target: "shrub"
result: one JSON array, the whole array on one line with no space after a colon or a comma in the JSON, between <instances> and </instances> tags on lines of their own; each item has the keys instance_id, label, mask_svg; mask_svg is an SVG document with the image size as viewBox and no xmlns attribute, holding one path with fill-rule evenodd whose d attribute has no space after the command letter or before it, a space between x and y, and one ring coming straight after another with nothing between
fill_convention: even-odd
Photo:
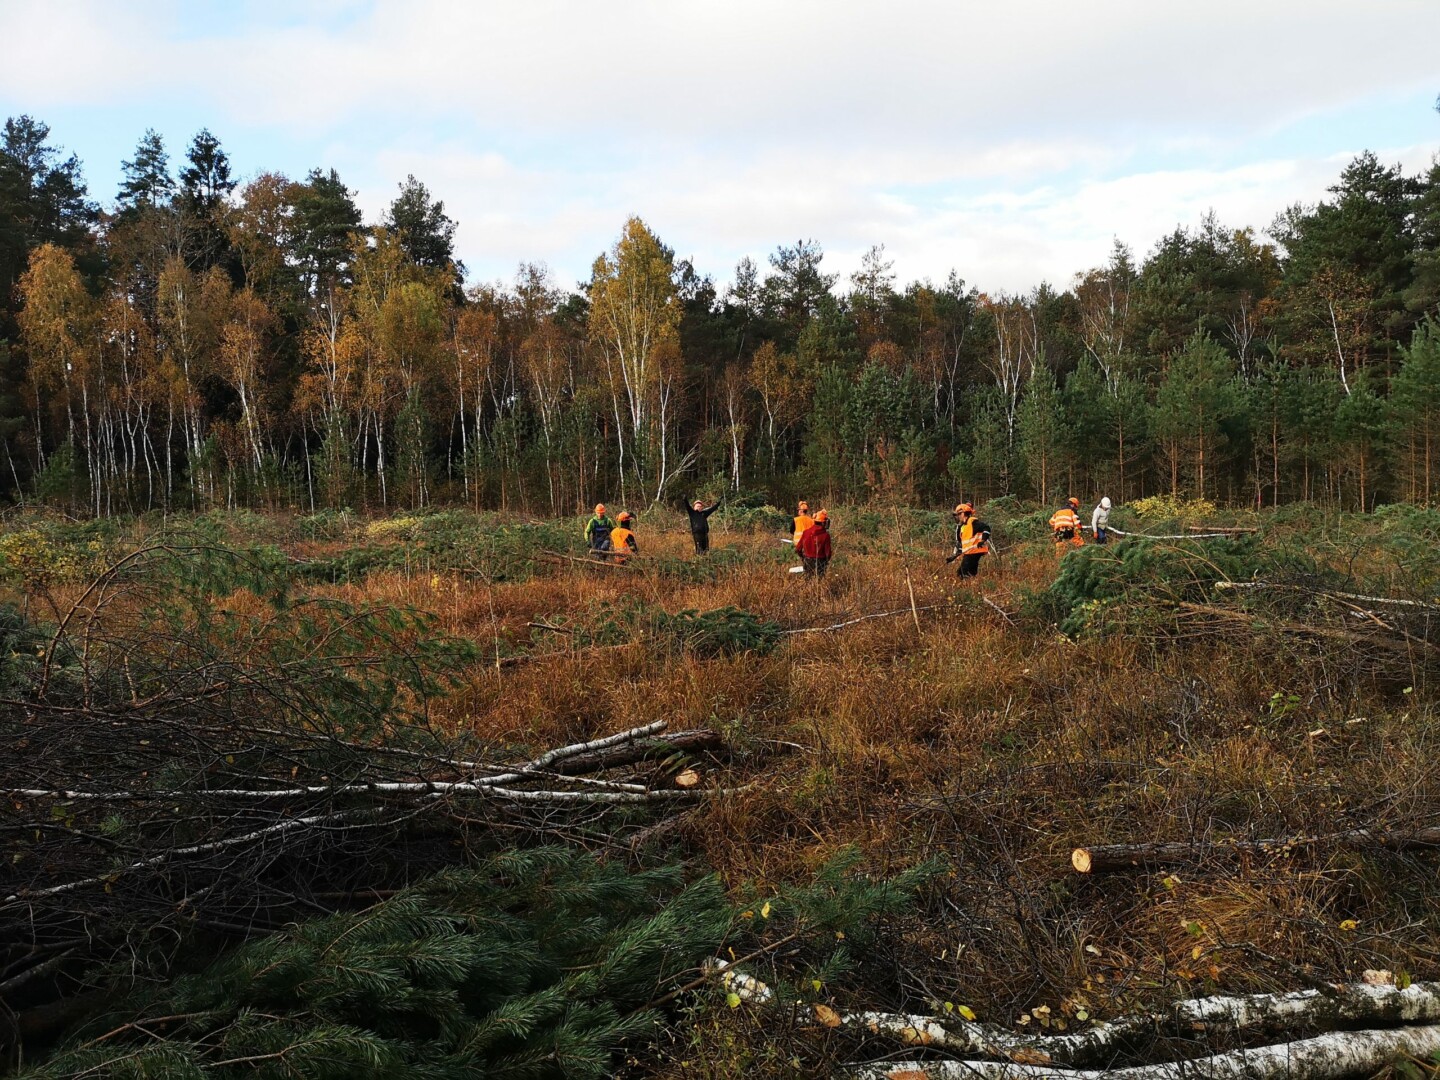
<instances>
[{"instance_id":1,"label":"shrub","mask_svg":"<svg viewBox=\"0 0 1440 1080\"><path fill-rule=\"evenodd\" d=\"M1204 521L1214 516L1218 510L1215 504L1205 499L1186 500L1170 494L1163 494L1135 500L1125 505L1130 512L1147 521L1173 521L1181 523L1192 523Z\"/></svg>"}]
</instances>

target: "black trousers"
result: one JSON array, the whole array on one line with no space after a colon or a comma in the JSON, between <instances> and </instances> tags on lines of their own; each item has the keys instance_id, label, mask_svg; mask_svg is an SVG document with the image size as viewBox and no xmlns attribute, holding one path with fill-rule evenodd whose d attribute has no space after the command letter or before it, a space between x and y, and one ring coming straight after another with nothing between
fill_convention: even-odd
<instances>
[{"instance_id":1,"label":"black trousers","mask_svg":"<svg viewBox=\"0 0 1440 1080\"><path fill-rule=\"evenodd\" d=\"M829 559L819 559L806 557L802 556L802 562L807 576L812 576L823 577L828 567Z\"/></svg>"},{"instance_id":2,"label":"black trousers","mask_svg":"<svg viewBox=\"0 0 1440 1080\"><path fill-rule=\"evenodd\" d=\"M962 555L957 573L959 578L977 577L980 562L985 553L979 552Z\"/></svg>"},{"instance_id":3,"label":"black trousers","mask_svg":"<svg viewBox=\"0 0 1440 1080\"><path fill-rule=\"evenodd\" d=\"M696 554L703 554L707 552L709 547L709 538L708 529L702 530L692 530L692 538L694 545Z\"/></svg>"}]
</instances>

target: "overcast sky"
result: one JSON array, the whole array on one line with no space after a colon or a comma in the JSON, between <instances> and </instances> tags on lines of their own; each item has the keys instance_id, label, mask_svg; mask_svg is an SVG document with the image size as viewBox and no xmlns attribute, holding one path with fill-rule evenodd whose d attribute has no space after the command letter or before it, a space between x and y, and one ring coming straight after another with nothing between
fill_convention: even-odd
<instances>
[{"instance_id":1,"label":"overcast sky","mask_svg":"<svg viewBox=\"0 0 1440 1080\"><path fill-rule=\"evenodd\" d=\"M109 203L139 135L156 127L176 160L201 126L219 136L241 178L267 168L300 178L313 166L335 167L373 219L409 172L425 182L459 224L457 247L474 280L511 279L520 260L546 261L562 284L573 285L636 212L679 254L725 283L742 255L763 261L779 243L818 239L831 271L849 274L869 246L883 242L901 279L944 278L952 267L982 290L1022 290L1104 262L1115 236L1143 255L1161 235L1214 209L1225 225L1265 227L1286 204L1319 200L1347 161L1364 148L1417 172L1440 150L1440 0L1086 0L972 3L967 0L468 0L256 0L250 3L0 0L0 112L30 114L52 126L52 139L82 157L93 195Z\"/></svg>"}]
</instances>

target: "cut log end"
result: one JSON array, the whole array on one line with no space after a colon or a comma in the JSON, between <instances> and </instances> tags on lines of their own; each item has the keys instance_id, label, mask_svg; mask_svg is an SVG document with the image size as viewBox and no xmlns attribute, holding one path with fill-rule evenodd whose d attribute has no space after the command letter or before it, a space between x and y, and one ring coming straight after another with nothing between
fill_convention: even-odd
<instances>
[{"instance_id":1,"label":"cut log end","mask_svg":"<svg viewBox=\"0 0 1440 1080\"><path fill-rule=\"evenodd\" d=\"M1073 867L1078 873L1087 874L1091 872L1093 864L1092 856L1089 850L1085 848L1077 848L1072 851L1071 862Z\"/></svg>"}]
</instances>

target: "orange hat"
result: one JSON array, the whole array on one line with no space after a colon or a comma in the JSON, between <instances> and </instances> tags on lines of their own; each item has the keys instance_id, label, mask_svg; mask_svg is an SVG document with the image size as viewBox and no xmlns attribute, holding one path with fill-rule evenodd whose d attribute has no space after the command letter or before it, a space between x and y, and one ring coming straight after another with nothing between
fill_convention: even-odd
<instances>
[{"instance_id":1,"label":"orange hat","mask_svg":"<svg viewBox=\"0 0 1440 1080\"><path fill-rule=\"evenodd\" d=\"M967 502L956 505L954 512L955 514L968 513L973 513L974 509L973 505Z\"/></svg>"},{"instance_id":2,"label":"orange hat","mask_svg":"<svg viewBox=\"0 0 1440 1080\"><path fill-rule=\"evenodd\" d=\"M622 511L618 516L617 520L621 523L627 523L633 520L632 515L627 511Z\"/></svg>"},{"instance_id":3,"label":"orange hat","mask_svg":"<svg viewBox=\"0 0 1440 1080\"><path fill-rule=\"evenodd\" d=\"M829 517L828 513L825 509L821 509L815 516L815 522L828 522Z\"/></svg>"},{"instance_id":4,"label":"orange hat","mask_svg":"<svg viewBox=\"0 0 1440 1080\"><path fill-rule=\"evenodd\" d=\"M606 508L605 504L601 503L595 506L595 514L602 516L606 513Z\"/></svg>"},{"instance_id":5,"label":"orange hat","mask_svg":"<svg viewBox=\"0 0 1440 1080\"><path fill-rule=\"evenodd\" d=\"M804 512L808 512L810 508L808 502L802 500L798 504L797 510Z\"/></svg>"},{"instance_id":6,"label":"orange hat","mask_svg":"<svg viewBox=\"0 0 1440 1080\"><path fill-rule=\"evenodd\" d=\"M1070 506L1078 509L1080 506L1080 502L1078 498L1071 496L1067 501Z\"/></svg>"}]
</instances>

